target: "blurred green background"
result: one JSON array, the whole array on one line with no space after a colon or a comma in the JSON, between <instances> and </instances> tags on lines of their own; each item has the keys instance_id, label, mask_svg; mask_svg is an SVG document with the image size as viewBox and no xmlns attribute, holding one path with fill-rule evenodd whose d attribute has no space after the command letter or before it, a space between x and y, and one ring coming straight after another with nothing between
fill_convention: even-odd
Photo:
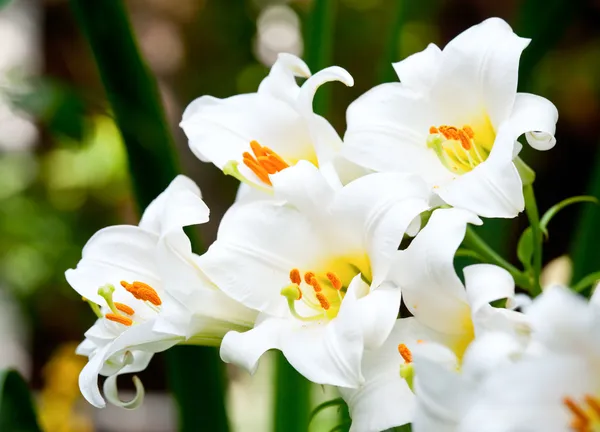
<instances>
[{"instance_id":1,"label":"blurred green background","mask_svg":"<svg viewBox=\"0 0 600 432\"><path fill-rule=\"evenodd\" d=\"M0 0L0 347L0 368L13 366L26 376L36 391L42 426L48 431L177 431L175 411L168 397L164 355L157 355L141 377L150 395L142 409L131 412L110 408L102 411L89 408L78 396L77 375L85 360L71 355L74 345L93 322L95 316L67 284L62 274L79 261L82 246L95 231L109 224L138 222L127 162L127 155L90 50L67 0ZM336 64L347 69L356 78L354 88L329 83L317 100L318 108L343 134L346 105L375 84L396 79L390 64L426 47L430 41L442 45L466 28L492 16L503 17L522 36L535 38L523 56L519 90L540 94L554 102L559 111L556 148L546 154L525 149L523 159L538 172L535 187L541 212L565 197L587 193L598 195L600 188L600 26L600 1L514 0L499 2L476 0L330 0L128 0L125 4L141 53L156 78L183 172L197 181L211 210L211 221L199 229L204 246L214 241L219 220L235 196L236 181L192 156L178 123L185 105L203 93L219 97L254 91L280 51L305 56L310 66ZM544 263L567 253L576 257L575 278L599 269L600 215L595 207L588 205L566 209L553 220L544 253ZM228 366L227 398L232 431L270 430L278 420L273 420L272 358L267 359L255 378ZM487 221L481 234L516 264L515 243L527 222L525 215L512 221ZM335 407L321 413L310 430L329 430L341 422ZM336 397L332 389L312 388L309 407ZM109 19L98 13L98 21Z\"/></svg>"}]
</instances>

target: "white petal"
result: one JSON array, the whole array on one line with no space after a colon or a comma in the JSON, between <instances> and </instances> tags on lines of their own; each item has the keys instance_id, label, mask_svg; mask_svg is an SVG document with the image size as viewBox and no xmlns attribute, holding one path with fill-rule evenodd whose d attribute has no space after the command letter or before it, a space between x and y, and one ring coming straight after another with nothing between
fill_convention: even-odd
<instances>
[{"instance_id":1,"label":"white petal","mask_svg":"<svg viewBox=\"0 0 600 432\"><path fill-rule=\"evenodd\" d=\"M119 284L122 279L129 282L140 281L160 289L160 277L155 273L156 266L155 249L158 239L155 235L134 226L122 225L104 228L93 235L83 248L81 260L78 264L76 269L70 269L65 272L65 276L70 285L82 296L98 304L104 305L106 301L97 294L98 288L106 284L110 284L120 288ZM121 289L117 289L115 293L115 299L119 300L123 296L133 299L128 293Z\"/></svg>"},{"instance_id":2,"label":"white petal","mask_svg":"<svg viewBox=\"0 0 600 432\"><path fill-rule=\"evenodd\" d=\"M299 88L294 77L300 77L309 78L311 74L310 70L304 61L294 55L286 53L280 53L277 60L272 66L269 74L261 83L258 90L258 94L263 94L278 98L292 104L298 98Z\"/></svg>"},{"instance_id":3,"label":"white petal","mask_svg":"<svg viewBox=\"0 0 600 432\"><path fill-rule=\"evenodd\" d=\"M342 154L354 163L379 172L394 172L417 173L430 183L450 178L450 173L443 166L433 152L426 148L426 143L429 127L435 124L435 106L431 104L427 97L397 83L389 83L375 87L364 94L351 104L347 111L347 126Z\"/></svg>"},{"instance_id":4,"label":"white petal","mask_svg":"<svg viewBox=\"0 0 600 432\"><path fill-rule=\"evenodd\" d=\"M298 105L300 112L307 116L313 113L313 99L318 88L326 82L337 81L341 82L350 88L354 85L354 81L351 75L343 68L337 66L333 66L324 69L316 73L305 81L300 89L298 100Z\"/></svg>"},{"instance_id":5,"label":"white petal","mask_svg":"<svg viewBox=\"0 0 600 432\"><path fill-rule=\"evenodd\" d=\"M486 161L482 163L469 172L445 184L440 185L436 192L443 200L454 207L466 209L484 217L494 217L513 218L524 209L524 199L522 189L522 182L517 170L512 161L512 152L514 145L514 140L508 132L508 128L498 133L492 152Z\"/></svg>"},{"instance_id":6,"label":"white petal","mask_svg":"<svg viewBox=\"0 0 600 432\"><path fill-rule=\"evenodd\" d=\"M105 361L114 356L124 353L129 350L143 350L154 353L162 351L176 344L182 338L175 338L171 336L157 333L152 331L153 322L149 321L144 323L130 327L111 343L95 354L83 369L80 374L79 379L79 383L81 391L86 400L96 407L101 408L105 406L104 400L100 394L98 387L97 379Z\"/></svg>"},{"instance_id":7,"label":"white petal","mask_svg":"<svg viewBox=\"0 0 600 432\"><path fill-rule=\"evenodd\" d=\"M333 204L332 213L347 224L346 232L360 232L366 241L366 247L369 255L373 277L372 284L374 288L378 287L388 275L391 262L408 227L415 217L429 208L428 202L429 192L428 186L417 177L391 173L381 173L368 175L350 183L337 194Z\"/></svg>"},{"instance_id":8,"label":"white petal","mask_svg":"<svg viewBox=\"0 0 600 432\"><path fill-rule=\"evenodd\" d=\"M105 380L103 387L105 396L110 403L125 409L134 409L138 407L143 403L145 392L144 387L141 381L137 376L133 376L133 381L136 391L135 396L130 400L125 402L120 399L118 395L117 380L118 375L112 375Z\"/></svg>"},{"instance_id":9,"label":"white petal","mask_svg":"<svg viewBox=\"0 0 600 432\"><path fill-rule=\"evenodd\" d=\"M453 124L461 119L461 115L476 112L483 107L487 112L496 130L508 117L514 104L517 87L519 59L522 52L529 43L529 39L519 38L506 22L498 18L491 18L466 30L451 41L444 49L442 56L443 60L437 82L431 91L438 101L445 101L443 104L448 111L449 118L447 122Z\"/></svg>"},{"instance_id":10,"label":"white petal","mask_svg":"<svg viewBox=\"0 0 600 432\"><path fill-rule=\"evenodd\" d=\"M470 310L464 288L454 269L454 255L465 235L467 223L480 223L479 219L470 212L456 209L439 209L434 211L428 223L415 238L406 250L398 252L397 259L392 267L391 278L402 290L404 302L409 310L420 322L442 333L459 334L465 330L465 317L470 318Z\"/></svg>"},{"instance_id":11,"label":"white petal","mask_svg":"<svg viewBox=\"0 0 600 432\"><path fill-rule=\"evenodd\" d=\"M404 362L398 351L398 344L403 343L410 348L415 345L421 337L419 331L420 327L413 318L397 320L388 338L380 348L375 350L365 351L362 366L365 382L362 386L357 389L340 388L340 393L348 405L352 421L351 432L377 432L408 423L412 420L415 400L414 395L405 381L400 376L400 365Z\"/></svg>"},{"instance_id":12,"label":"white petal","mask_svg":"<svg viewBox=\"0 0 600 432\"><path fill-rule=\"evenodd\" d=\"M402 84L416 89L420 91L427 91L433 84L441 64L442 56L442 51L434 44L429 44L427 48L420 52L413 54L401 61L393 64L394 69Z\"/></svg>"},{"instance_id":13,"label":"white petal","mask_svg":"<svg viewBox=\"0 0 600 432\"><path fill-rule=\"evenodd\" d=\"M464 375L473 380L482 380L501 367L517 360L524 350L524 347L519 340L509 334L501 332L489 332L477 337L477 338L468 348L463 359L462 370Z\"/></svg>"},{"instance_id":14,"label":"white petal","mask_svg":"<svg viewBox=\"0 0 600 432\"><path fill-rule=\"evenodd\" d=\"M360 310L364 327L364 341L366 349L376 349L382 345L391 331L398 315L400 309L401 297L401 292L400 288L390 283L384 283L376 289L372 289L368 294L358 300L357 305ZM363 282L358 275L352 282L358 281Z\"/></svg>"},{"instance_id":15,"label":"white petal","mask_svg":"<svg viewBox=\"0 0 600 432\"><path fill-rule=\"evenodd\" d=\"M510 298L514 296L515 285L512 277L508 271L498 266L490 264L476 264L465 267L463 271L464 273L467 297L473 311L476 312L482 307L496 300Z\"/></svg>"},{"instance_id":16,"label":"white petal","mask_svg":"<svg viewBox=\"0 0 600 432\"><path fill-rule=\"evenodd\" d=\"M246 204L236 204L229 209L221 222L217 240L204 255L198 258L198 265L212 282L233 299L253 309L274 312L286 302L280 293L281 289L289 284L289 273L293 268L310 269L326 254L328 248L309 220L297 210L291 206L269 201L258 201Z\"/></svg>"},{"instance_id":17,"label":"white petal","mask_svg":"<svg viewBox=\"0 0 600 432\"><path fill-rule=\"evenodd\" d=\"M549 150L556 144L556 140L554 136L559 113L553 103L542 97L527 93L517 93L515 103L512 112L508 121L514 131L515 139L525 132L528 143L534 148L538 150Z\"/></svg>"},{"instance_id":18,"label":"white petal","mask_svg":"<svg viewBox=\"0 0 600 432\"><path fill-rule=\"evenodd\" d=\"M241 161L243 152L251 152L249 143L254 139L262 145L271 148L290 164L302 159L315 160L315 155L310 134L305 121L291 104L270 96L253 93L234 96L222 100L207 96L200 97L191 103L184 112L181 124L188 138L192 151L203 160L209 160L221 169L231 160Z\"/></svg>"}]
</instances>

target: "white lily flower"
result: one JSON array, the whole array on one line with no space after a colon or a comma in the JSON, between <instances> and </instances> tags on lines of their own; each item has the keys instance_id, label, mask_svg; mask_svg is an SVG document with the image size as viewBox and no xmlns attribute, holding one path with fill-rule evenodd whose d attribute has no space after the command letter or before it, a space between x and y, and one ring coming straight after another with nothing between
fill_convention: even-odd
<instances>
[{"instance_id":1,"label":"white lily flower","mask_svg":"<svg viewBox=\"0 0 600 432\"><path fill-rule=\"evenodd\" d=\"M494 265L478 264L464 268L465 284L460 281L453 264L455 253L465 234L467 223L481 223L473 213L458 209L439 209L434 211L428 223L404 251L398 251L389 278L402 288L403 301L414 317L398 320L394 329L381 349L365 352L362 367L366 383L358 389L341 389L341 393L348 404L352 420L352 431L373 432L409 423L414 415L415 398L411 389L414 372L412 362L412 350L421 344L430 345L442 344L442 358L454 360L446 362L458 366L470 342L488 332L503 332L524 339L529 329L522 314L510 310L492 307L489 303L501 299L508 299L511 303L514 296L514 281L507 271Z\"/></svg>"},{"instance_id":2,"label":"white lily flower","mask_svg":"<svg viewBox=\"0 0 600 432\"><path fill-rule=\"evenodd\" d=\"M394 174L372 174L354 181L342 188L334 189L316 167L307 161L300 161L297 165L272 177L276 200L263 200L234 205L223 218L216 241L200 259L200 264L208 277L230 296L245 305L261 312L254 329L243 333L232 331L224 337L221 347L221 356L224 361L238 364L253 372L261 355L269 349L279 349L299 372L313 382L354 388L363 381L360 366L364 347L374 348L382 344L392 329L400 307L400 289L386 282L391 263L406 229L414 218L428 208L426 186L417 178Z\"/></svg>"},{"instance_id":3,"label":"white lily flower","mask_svg":"<svg viewBox=\"0 0 600 432\"><path fill-rule=\"evenodd\" d=\"M256 93L236 95L225 99L203 96L195 100L186 108L180 125L188 136L190 147L196 156L203 161L213 163L227 174L235 176L244 184L271 193L271 176L303 160L307 161L327 172L333 171L333 163L342 169L350 163L346 161L340 161L337 155L341 148L342 142L334 128L322 117L313 113L312 102L317 88L325 82L339 81L348 86L353 86L353 79L347 71L335 66L324 69L312 76L308 66L295 55L281 53ZM308 78L300 88L296 82L296 77ZM335 176L331 172L330 178L335 181Z\"/></svg>"},{"instance_id":4,"label":"white lily flower","mask_svg":"<svg viewBox=\"0 0 600 432\"><path fill-rule=\"evenodd\" d=\"M402 172L420 174L439 197L452 206L470 210L484 217L515 217L524 207L522 182L513 161L521 147L515 140L523 133L531 146L539 150L547 150L555 145L554 132L558 114L553 104L542 97L525 93L517 93L518 66L521 53L530 41L515 35L509 25L501 19L491 18L463 32L442 50L431 43L427 49L393 65L401 82L383 84L372 89L349 106L347 113L348 129L344 138L345 147L342 153L353 162L379 172Z\"/></svg>"},{"instance_id":5,"label":"white lily flower","mask_svg":"<svg viewBox=\"0 0 600 432\"><path fill-rule=\"evenodd\" d=\"M191 180L179 175L160 196L148 206L138 226L125 225L108 227L97 232L86 244L76 269L67 270L65 275L70 285L89 302L99 319L86 333L86 338L76 352L91 358L80 374L80 387L85 398L96 407L106 406L97 386L98 373L109 377L105 383L105 396L113 403L128 408L138 407L143 397L143 388L136 378L138 393L132 402L120 402L116 393L116 376L125 373L138 372L146 367L154 353L182 342L216 346L227 330L251 328L256 314L230 299L217 289L202 273L198 266L189 241L181 227L208 221L209 211L201 198L199 189Z\"/></svg>"},{"instance_id":6,"label":"white lily flower","mask_svg":"<svg viewBox=\"0 0 600 432\"><path fill-rule=\"evenodd\" d=\"M525 312L533 329L531 342L526 351L506 349L510 359L493 368L487 367L483 373L472 373L480 367L464 364L461 375L428 360L416 358L418 407L414 427L415 432L430 431L432 423L438 426L435 430L454 432L472 432L484 430L495 432L524 431L565 431L590 432L600 428L600 340L597 333L600 323L599 292L595 294L589 304L566 288L555 286L546 289ZM476 340L468 350L489 351L489 347L508 346L497 338L483 347Z\"/></svg>"}]
</instances>

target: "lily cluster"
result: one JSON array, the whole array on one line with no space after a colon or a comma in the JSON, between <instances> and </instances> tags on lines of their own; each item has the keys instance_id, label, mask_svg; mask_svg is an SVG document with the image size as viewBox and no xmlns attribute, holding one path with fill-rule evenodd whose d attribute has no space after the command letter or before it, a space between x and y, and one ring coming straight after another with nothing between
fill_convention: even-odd
<instances>
[{"instance_id":1,"label":"lily cluster","mask_svg":"<svg viewBox=\"0 0 600 432\"><path fill-rule=\"evenodd\" d=\"M352 431L371 432L412 423L414 431L592 430L600 421L600 347L595 332L600 310L561 287L549 288L535 301L515 292L515 269L485 259L456 273L454 261L470 225L482 225L482 218L514 218L526 208L523 188L527 167L519 157L521 137L536 150L552 149L558 113L553 104L540 96L517 92L519 59L530 40L518 37L504 21L494 18L472 27L451 41L443 50L433 45L393 65L400 82L379 85L350 104L343 139L326 119L314 113L312 103L316 90L326 82L338 81L352 87L353 77L336 65L313 74L301 59L282 53L256 92L222 99L202 95L186 108L181 124L195 155L241 181L238 197L220 223L217 239L203 255L194 254L183 227L207 222L210 214L195 183L180 175L145 211L138 226L114 226L101 230L90 239L76 268L65 273L68 281L99 316L77 351L90 358L79 379L85 399L99 408L106 404L98 388L98 375L105 375L104 395L110 402L130 409L141 404L143 393L141 382L135 378L138 395L127 403L117 396L116 376L145 369L153 354L179 344L220 345L221 359L253 372L265 351L279 349L294 368L314 383L336 386L351 410Z\"/></svg>"}]
</instances>

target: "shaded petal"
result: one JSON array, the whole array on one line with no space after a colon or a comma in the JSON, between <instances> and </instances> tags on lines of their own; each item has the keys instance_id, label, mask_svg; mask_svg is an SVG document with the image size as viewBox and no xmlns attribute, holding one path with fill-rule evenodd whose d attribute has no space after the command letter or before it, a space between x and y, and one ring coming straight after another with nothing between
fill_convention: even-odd
<instances>
[{"instance_id":1,"label":"shaded petal","mask_svg":"<svg viewBox=\"0 0 600 432\"><path fill-rule=\"evenodd\" d=\"M104 305L106 301L97 294L98 288L108 283L118 287L121 280L132 282L136 280L144 282L156 288L160 288L160 279L155 270L157 265L155 257L155 250L158 239L155 235L134 226L121 225L104 228L93 235L83 248L82 258L75 269L70 269L65 272L65 276L70 285L82 296L98 304ZM115 299L124 298L136 302L125 290L117 289L115 293Z\"/></svg>"},{"instance_id":2,"label":"shaded petal","mask_svg":"<svg viewBox=\"0 0 600 432\"><path fill-rule=\"evenodd\" d=\"M332 216L344 221L345 231L349 233L359 233L366 243L366 249L369 256L373 275L372 287L377 288L387 276L392 260L405 233L413 219L428 208L429 189L425 183L417 177L391 173L380 173L365 176L350 183L337 194L332 207Z\"/></svg>"},{"instance_id":3,"label":"shaded petal","mask_svg":"<svg viewBox=\"0 0 600 432\"><path fill-rule=\"evenodd\" d=\"M513 298L515 291L515 284L513 279L509 272L503 268L492 264L475 264L464 268L465 285L468 300L474 313L475 313L484 306L495 300Z\"/></svg>"},{"instance_id":4,"label":"shaded petal","mask_svg":"<svg viewBox=\"0 0 600 432\"><path fill-rule=\"evenodd\" d=\"M529 144L534 148L538 150L549 150L556 144L556 140L554 136L559 113L553 103L543 97L527 93L517 93L515 103L512 112L508 121L514 132L515 139L524 133Z\"/></svg>"},{"instance_id":5,"label":"shaded petal","mask_svg":"<svg viewBox=\"0 0 600 432\"><path fill-rule=\"evenodd\" d=\"M172 336L158 333L152 331L153 322L149 321L144 323L130 327L111 343L100 350L92 357L82 371L79 377L79 383L82 394L91 404L99 408L103 408L106 405L99 391L97 382L98 376L106 361L113 356L118 356L129 350L137 350L142 349L146 351L156 353L164 350L176 344L182 338L177 338ZM130 368L129 372L134 372Z\"/></svg>"},{"instance_id":6,"label":"shaded petal","mask_svg":"<svg viewBox=\"0 0 600 432\"><path fill-rule=\"evenodd\" d=\"M481 224L481 222L476 216L469 212L457 209L439 209L434 211L428 223L415 238L406 250L398 252L391 273L391 278L402 290L404 302L409 310L420 322L442 333L460 334L470 322L470 310L464 288L454 268L454 255L465 235L467 223Z\"/></svg>"},{"instance_id":7,"label":"shaded petal","mask_svg":"<svg viewBox=\"0 0 600 432\"><path fill-rule=\"evenodd\" d=\"M496 129L509 117L514 103L517 87L519 59L522 52L531 40L518 37L506 22L498 18L491 18L466 30L449 42L443 51L443 60L436 84L431 91L447 110L448 119L445 121L452 124L470 120L461 116L485 109Z\"/></svg>"},{"instance_id":8,"label":"shaded petal","mask_svg":"<svg viewBox=\"0 0 600 432\"><path fill-rule=\"evenodd\" d=\"M469 345L463 359L462 368L462 372L464 376L474 380L483 380L490 374L495 372L500 368L510 364L518 360L524 351L524 345L516 338L511 334L496 331L478 335L476 340Z\"/></svg>"},{"instance_id":9,"label":"shaded petal","mask_svg":"<svg viewBox=\"0 0 600 432\"><path fill-rule=\"evenodd\" d=\"M486 161L482 163L469 172L439 187L435 191L443 200L452 206L469 210L483 217L494 217L513 218L524 209L524 200L520 175L512 162L512 157L514 141L507 128L497 134L492 152Z\"/></svg>"},{"instance_id":10,"label":"shaded petal","mask_svg":"<svg viewBox=\"0 0 600 432\"><path fill-rule=\"evenodd\" d=\"M321 251L326 256L327 246L322 244L320 237L312 223L296 209L288 205L269 201L258 201L245 204L236 204L229 209L220 224L217 241L212 245L207 252L198 258L198 265L209 279L231 298L253 309L275 313L282 306L286 305L285 299L280 295L281 289L289 284L289 271L294 268L312 268L319 260Z\"/></svg>"},{"instance_id":11,"label":"shaded petal","mask_svg":"<svg viewBox=\"0 0 600 432\"><path fill-rule=\"evenodd\" d=\"M398 83L390 83L377 86L361 96L348 107L347 114L347 128L342 155L357 164L379 172L394 172L417 173L430 183L438 182L451 177L450 172L445 169L433 152L426 148L426 142L430 126L434 125L432 113L436 108L427 97Z\"/></svg>"},{"instance_id":12,"label":"shaded petal","mask_svg":"<svg viewBox=\"0 0 600 432\"><path fill-rule=\"evenodd\" d=\"M400 309L401 297L401 292L400 288L390 283L385 283L380 286L363 297L358 299L357 306L360 310L364 327L364 344L367 349L376 349L382 345L392 330ZM353 281L355 283L359 282L364 284L359 274Z\"/></svg>"},{"instance_id":13,"label":"shaded petal","mask_svg":"<svg viewBox=\"0 0 600 432\"><path fill-rule=\"evenodd\" d=\"M379 349L365 351L362 366L365 382L362 386L356 389L340 388L340 393L348 405L352 421L351 432L377 432L408 423L412 420L415 402L413 393L405 381L400 376L400 366L403 362L397 348L400 343L404 343L410 348L417 344L417 340L422 338L420 331L423 327L418 324L414 318L408 318L395 321L394 327L386 341Z\"/></svg>"},{"instance_id":14,"label":"shaded petal","mask_svg":"<svg viewBox=\"0 0 600 432\"><path fill-rule=\"evenodd\" d=\"M146 209L138 226L159 236L163 235L186 226L206 223L209 219L209 210L202 199L200 190L196 184L186 176L178 175L163 192L154 200L149 205Z\"/></svg>"},{"instance_id":15,"label":"shaded petal","mask_svg":"<svg viewBox=\"0 0 600 432\"><path fill-rule=\"evenodd\" d=\"M442 57L442 51L434 44L430 43L425 50L411 55L403 60L392 65L396 73L402 84L420 91L426 92L433 84L441 65Z\"/></svg>"}]
</instances>

